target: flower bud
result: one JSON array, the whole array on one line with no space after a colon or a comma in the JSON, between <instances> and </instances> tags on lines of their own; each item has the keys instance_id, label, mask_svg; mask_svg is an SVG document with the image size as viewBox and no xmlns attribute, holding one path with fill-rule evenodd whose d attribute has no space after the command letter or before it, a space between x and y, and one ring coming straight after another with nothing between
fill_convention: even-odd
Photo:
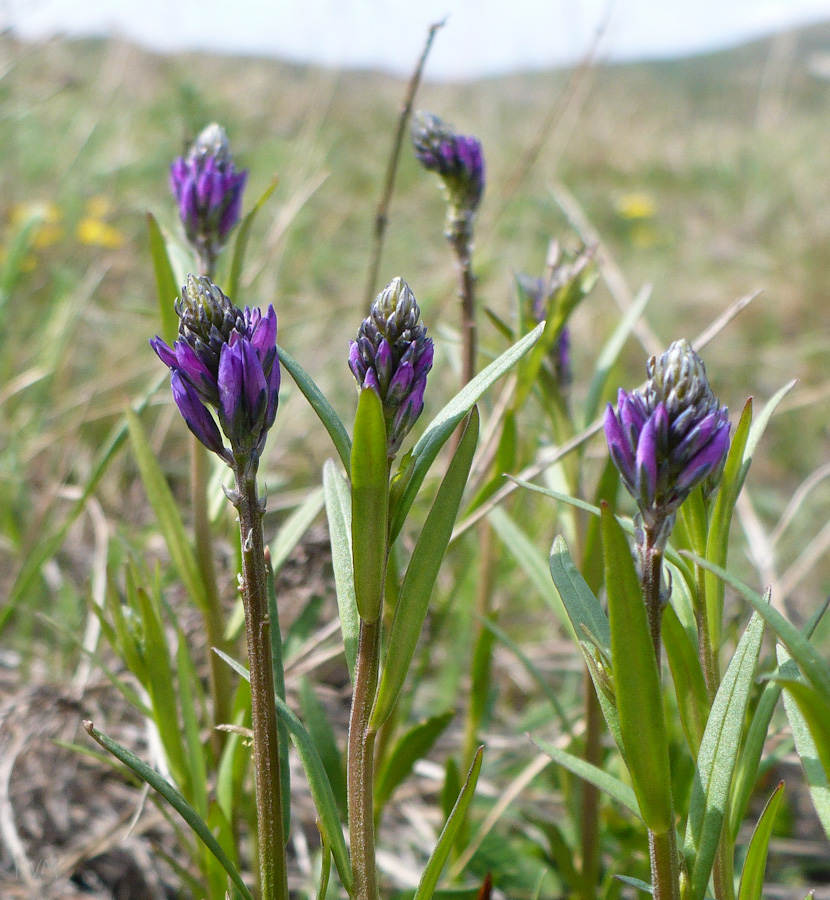
<instances>
[{"instance_id":1,"label":"flower bud","mask_svg":"<svg viewBox=\"0 0 830 900\"><path fill-rule=\"evenodd\" d=\"M433 363L433 341L426 336L426 329L420 322L420 310L411 289L402 278L395 278L378 296L372 304L369 315L360 326L356 340L350 342L349 365L360 389L374 389L382 401L387 434L387 452L389 459L394 458L403 440L422 412L427 375Z\"/></svg>"},{"instance_id":2,"label":"flower bud","mask_svg":"<svg viewBox=\"0 0 830 900\"><path fill-rule=\"evenodd\" d=\"M224 246L231 231L239 219L243 192L248 173L246 169L238 173L232 160L225 130L215 123L206 127L199 135L186 156L177 158L171 167L170 184L178 204L180 217L188 241L200 257L211 265Z\"/></svg>"},{"instance_id":3,"label":"flower bud","mask_svg":"<svg viewBox=\"0 0 830 900\"><path fill-rule=\"evenodd\" d=\"M450 206L460 215L473 216L479 204L485 187L485 171L481 144L476 138L458 134L435 115L419 111L413 118L412 139L416 156L425 169L435 172L441 177L447 190Z\"/></svg>"},{"instance_id":4,"label":"flower bud","mask_svg":"<svg viewBox=\"0 0 830 900\"><path fill-rule=\"evenodd\" d=\"M171 369L174 399L189 428L203 444L232 465L243 461L255 467L277 412L280 372L276 348L277 322L272 305L264 316L259 309L238 309L209 278L190 275L175 308L179 317L179 337L171 348L157 336L150 344L161 360ZM231 445L229 451L222 443L220 428ZM211 414L210 407L216 412L219 426Z\"/></svg>"},{"instance_id":5,"label":"flower bud","mask_svg":"<svg viewBox=\"0 0 830 900\"><path fill-rule=\"evenodd\" d=\"M664 546L673 525L677 510L693 489L702 483L711 491L717 486L728 451L730 424L726 407L721 407L710 387L703 362L686 340L676 341L661 357L652 357L646 366L649 378L644 391L619 391L617 411L609 404L604 417L604 426L610 453L623 482L638 504L643 524L654 532L658 545Z\"/></svg>"}]
</instances>

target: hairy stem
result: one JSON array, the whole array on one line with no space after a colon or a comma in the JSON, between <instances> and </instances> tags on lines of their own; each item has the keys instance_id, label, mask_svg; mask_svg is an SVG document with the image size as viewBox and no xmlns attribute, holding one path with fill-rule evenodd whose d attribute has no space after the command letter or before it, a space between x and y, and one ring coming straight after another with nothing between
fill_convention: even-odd
<instances>
[{"instance_id":1,"label":"hairy stem","mask_svg":"<svg viewBox=\"0 0 830 900\"><path fill-rule=\"evenodd\" d=\"M470 215L455 215L450 211L445 233L453 251L458 280L458 294L461 306L462 360L462 386L466 385L475 375L477 352L477 334L475 310L475 278L472 267L472 223Z\"/></svg>"},{"instance_id":2,"label":"hairy stem","mask_svg":"<svg viewBox=\"0 0 830 900\"><path fill-rule=\"evenodd\" d=\"M242 593L245 615L252 701L253 752L256 796L260 877L263 900L288 900L288 894L283 823L277 723L268 611L267 578L262 527L263 509L257 495L255 474L246 474L242 468L235 468L237 487L236 505L239 513L242 547Z\"/></svg>"},{"instance_id":3,"label":"hairy stem","mask_svg":"<svg viewBox=\"0 0 830 900\"><path fill-rule=\"evenodd\" d=\"M379 900L375 857L374 806L374 746L376 733L369 726L378 685L381 628L380 620L371 623L361 620L348 741L347 782L347 797L351 860L354 880L353 900Z\"/></svg>"},{"instance_id":4,"label":"hairy stem","mask_svg":"<svg viewBox=\"0 0 830 900\"><path fill-rule=\"evenodd\" d=\"M680 900L679 877L679 862L675 831L673 827L667 832L659 835L653 832L649 832L649 851L651 864L653 893L654 900Z\"/></svg>"}]
</instances>

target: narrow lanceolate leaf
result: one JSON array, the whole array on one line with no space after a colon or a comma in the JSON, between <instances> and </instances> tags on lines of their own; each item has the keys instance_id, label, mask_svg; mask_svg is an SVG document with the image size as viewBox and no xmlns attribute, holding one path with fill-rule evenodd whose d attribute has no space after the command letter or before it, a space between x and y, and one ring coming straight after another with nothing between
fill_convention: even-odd
<instances>
[{"instance_id":1,"label":"narrow lanceolate leaf","mask_svg":"<svg viewBox=\"0 0 830 900\"><path fill-rule=\"evenodd\" d=\"M239 292L241 275L243 268L245 256L252 226L258 213L273 193L278 183L278 179L274 178L268 187L251 210L245 217L238 229L235 241L230 273L227 288L227 295L231 298L240 306L237 296Z\"/></svg>"},{"instance_id":2,"label":"narrow lanceolate leaf","mask_svg":"<svg viewBox=\"0 0 830 900\"><path fill-rule=\"evenodd\" d=\"M359 620L355 592L351 538L351 494L348 484L332 460L327 460L323 468L323 484L331 545L333 569L341 629L346 659L350 675L353 681L359 634Z\"/></svg>"},{"instance_id":3,"label":"narrow lanceolate leaf","mask_svg":"<svg viewBox=\"0 0 830 900\"><path fill-rule=\"evenodd\" d=\"M324 506L324 491L319 487L311 490L305 499L282 524L274 540L270 546L272 570L277 574L286 560L297 546Z\"/></svg>"},{"instance_id":4,"label":"narrow lanceolate leaf","mask_svg":"<svg viewBox=\"0 0 830 900\"><path fill-rule=\"evenodd\" d=\"M351 453L351 442L345 427L333 407L316 384L297 361L286 351L278 345L277 349L281 365L291 376L326 429L334 445L338 455L348 475L349 472Z\"/></svg>"},{"instance_id":5,"label":"narrow lanceolate leaf","mask_svg":"<svg viewBox=\"0 0 830 900\"><path fill-rule=\"evenodd\" d=\"M468 808L473 796L482 765L483 747L479 747L466 781L447 821L424 871L413 900L431 900L435 892L440 876L456 838L462 826Z\"/></svg>"},{"instance_id":6,"label":"narrow lanceolate leaf","mask_svg":"<svg viewBox=\"0 0 830 900\"><path fill-rule=\"evenodd\" d=\"M274 690L277 697L285 701L285 680L283 658L283 649L273 568L271 564L270 554L267 549L265 554L270 645ZM278 722L278 744L284 837L287 842L290 832L291 809L290 804L290 774L288 750L287 731L283 722Z\"/></svg>"},{"instance_id":7,"label":"narrow lanceolate leaf","mask_svg":"<svg viewBox=\"0 0 830 900\"><path fill-rule=\"evenodd\" d=\"M669 603L664 610L662 621L662 634L672 675L682 725L692 757L696 760L709 712L708 695L696 647L681 623L673 607Z\"/></svg>"},{"instance_id":8,"label":"narrow lanceolate leaf","mask_svg":"<svg viewBox=\"0 0 830 900\"><path fill-rule=\"evenodd\" d=\"M352 505L351 532L355 587L357 607L362 619L370 624L376 622L381 612L387 541L388 471L386 430L382 402L373 389L365 389L361 391L355 418L351 463Z\"/></svg>"},{"instance_id":9,"label":"narrow lanceolate leaf","mask_svg":"<svg viewBox=\"0 0 830 900\"><path fill-rule=\"evenodd\" d=\"M275 697L277 714L288 730L302 764L310 789L319 821L319 826L330 848L344 888L349 892L352 885L351 866L333 792L318 752L308 732L299 719L280 697ZM250 682L250 673L246 667L223 652L215 649L216 653L238 674Z\"/></svg>"},{"instance_id":10,"label":"narrow lanceolate leaf","mask_svg":"<svg viewBox=\"0 0 830 900\"><path fill-rule=\"evenodd\" d=\"M96 729L91 722L87 721L83 725L93 739L123 763L167 801L176 810L222 866L244 900L253 900L252 896L237 870L204 821L177 790L158 773L130 751Z\"/></svg>"},{"instance_id":11,"label":"narrow lanceolate leaf","mask_svg":"<svg viewBox=\"0 0 830 900\"><path fill-rule=\"evenodd\" d=\"M683 554L736 590L751 604L788 650L808 680L824 695L830 697L830 668L810 641L760 595L730 573L709 561L688 553Z\"/></svg>"},{"instance_id":12,"label":"narrow lanceolate leaf","mask_svg":"<svg viewBox=\"0 0 830 900\"><path fill-rule=\"evenodd\" d=\"M746 812L751 794L759 773L760 764L773 713L782 691L781 685L770 680L766 686L753 714L735 774L730 801L730 833L734 842L737 838L741 825L746 817ZM778 674L786 678L798 678L798 670L783 647L777 644L778 659L780 667ZM813 613L802 632L806 639L810 639L830 604L830 598ZM786 694L784 700L788 713L792 705L792 699ZM830 803L828 803L827 831L830 838ZM798 747L797 726L790 724ZM771 753L765 765L775 758ZM800 718L797 708L793 709L796 716Z\"/></svg>"},{"instance_id":13,"label":"narrow lanceolate leaf","mask_svg":"<svg viewBox=\"0 0 830 900\"><path fill-rule=\"evenodd\" d=\"M731 660L714 700L699 751L684 845L684 851L690 876L689 900L703 900L714 863L726 812L732 778L740 746L744 720L752 687L763 634L763 621L760 615L753 614Z\"/></svg>"},{"instance_id":14,"label":"narrow lanceolate leaf","mask_svg":"<svg viewBox=\"0 0 830 900\"><path fill-rule=\"evenodd\" d=\"M748 848L741 876L738 900L762 900L763 881L765 872L769 844L776 815L783 795L784 783L780 782L771 796L756 826Z\"/></svg>"},{"instance_id":15,"label":"narrow lanceolate leaf","mask_svg":"<svg viewBox=\"0 0 830 900\"><path fill-rule=\"evenodd\" d=\"M830 702L811 686L798 679L789 680L780 677L776 679L794 699L801 713L807 724L824 771L826 776L830 776Z\"/></svg>"},{"instance_id":16,"label":"narrow lanceolate leaf","mask_svg":"<svg viewBox=\"0 0 830 900\"><path fill-rule=\"evenodd\" d=\"M556 762L584 780L594 785L626 808L642 821L642 818L636 796L632 788L598 767L580 758L549 743L533 738L535 744Z\"/></svg>"},{"instance_id":17,"label":"narrow lanceolate leaf","mask_svg":"<svg viewBox=\"0 0 830 900\"><path fill-rule=\"evenodd\" d=\"M426 756L454 717L454 711L451 710L428 719L416 725L403 734L386 759L382 769L378 774L375 802L376 817L383 809L395 790L410 774L416 762Z\"/></svg>"},{"instance_id":18,"label":"narrow lanceolate leaf","mask_svg":"<svg viewBox=\"0 0 830 900\"><path fill-rule=\"evenodd\" d=\"M807 723L797 704L789 692L784 692L784 704L796 747L817 815L828 838L830 841L830 772L825 771L820 759L819 753ZM779 645L776 649L780 673L785 677L792 680L799 678L798 668L784 648Z\"/></svg>"},{"instance_id":19,"label":"narrow lanceolate leaf","mask_svg":"<svg viewBox=\"0 0 830 900\"><path fill-rule=\"evenodd\" d=\"M151 256L153 264L159 307L161 329L160 336L172 347L178 333L178 317L175 311L175 303L178 297L179 291L168 254L166 242L159 226L154 216L148 212L147 217Z\"/></svg>"},{"instance_id":20,"label":"narrow lanceolate leaf","mask_svg":"<svg viewBox=\"0 0 830 900\"><path fill-rule=\"evenodd\" d=\"M602 606L573 562L565 542L561 536L557 536L553 543L549 560L550 573L577 637L582 642L588 633L595 638L606 655L610 657L611 636L608 618Z\"/></svg>"},{"instance_id":21,"label":"narrow lanceolate leaf","mask_svg":"<svg viewBox=\"0 0 830 900\"><path fill-rule=\"evenodd\" d=\"M303 720L318 752L326 772L342 817L345 822L347 812L347 784L343 756L337 744L336 736L325 710L307 677L303 676L300 681L299 692L299 699Z\"/></svg>"},{"instance_id":22,"label":"narrow lanceolate leaf","mask_svg":"<svg viewBox=\"0 0 830 900\"><path fill-rule=\"evenodd\" d=\"M473 407L457 449L439 489L410 560L396 605L384 666L372 719L372 728L378 728L389 717L406 678L427 613L431 594L448 544L469 473L478 438L479 420L477 408Z\"/></svg>"},{"instance_id":23,"label":"narrow lanceolate leaf","mask_svg":"<svg viewBox=\"0 0 830 900\"><path fill-rule=\"evenodd\" d=\"M725 566L727 559L729 531L734 508L746 473L744 466L744 452L749 434L752 418L752 402L750 398L746 404L732 439L711 518L707 545L706 558L717 565ZM704 575L704 593L709 634L712 647L721 647L721 639L724 587L722 583L707 571Z\"/></svg>"},{"instance_id":24,"label":"narrow lanceolate leaf","mask_svg":"<svg viewBox=\"0 0 830 900\"><path fill-rule=\"evenodd\" d=\"M423 481L440 450L458 425L493 383L513 368L541 337L544 327L542 323L510 348L469 382L438 414L427 427L395 476L392 486L392 505L390 521L390 542L394 542L400 531Z\"/></svg>"},{"instance_id":25,"label":"narrow lanceolate leaf","mask_svg":"<svg viewBox=\"0 0 830 900\"><path fill-rule=\"evenodd\" d=\"M178 575L198 607L203 611L208 611L208 602L204 585L176 503L138 417L132 409L128 409L126 415L131 443L148 498Z\"/></svg>"},{"instance_id":26,"label":"narrow lanceolate leaf","mask_svg":"<svg viewBox=\"0 0 830 900\"><path fill-rule=\"evenodd\" d=\"M616 703L627 764L644 822L649 830L659 835L674 827L667 737L664 719L660 680L641 587L625 533L608 506L602 505L602 528L606 586L608 597L612 660L614 664Z\"/></svg>"}]
</instances>

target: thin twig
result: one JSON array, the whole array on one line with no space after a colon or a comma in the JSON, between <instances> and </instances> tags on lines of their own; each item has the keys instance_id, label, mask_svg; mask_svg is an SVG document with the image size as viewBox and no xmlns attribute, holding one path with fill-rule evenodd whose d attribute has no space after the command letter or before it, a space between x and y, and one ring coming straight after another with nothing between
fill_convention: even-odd
<instances>
[{"instance_id":1,"label":"thin twig","mask_svg":"<svg viewBox=\"0 0 830 900\"><path fill-rule=\"evenodd\" d=\"M393 193L400 156L407 125L410 117L415 96L421 80L423 70L436 33L446 23L446 19L430 25L423 51L414 72L410 79L401 109L394 140L387 167L384 188L376 212L374 222L373 245L370 262L365 299L367 307L375 297L376 287L388 217L388 211Z\"/></svg>"}]
</instances>

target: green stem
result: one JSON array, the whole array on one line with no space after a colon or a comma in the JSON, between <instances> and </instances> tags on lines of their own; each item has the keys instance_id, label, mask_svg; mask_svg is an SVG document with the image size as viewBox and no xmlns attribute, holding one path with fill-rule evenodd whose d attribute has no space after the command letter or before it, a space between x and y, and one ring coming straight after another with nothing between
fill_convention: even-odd
<instances>
[{"instance_id":1,"label":"green stem","mask_svg":"<svg viewBox=\"0 0 830 900\"><path fill-rule=\"evenodd\" d=\"M378 685L381 626L380 620L370 623L361 619L348 742L347 779L347 797L351 860L354 882L352 900L379 900L375 857L374 804L374 746L376 733L369 725Z\"/></svg>"},{"instance_id":2,"label":"green stem","mask_svg":"<svg viewBox=\"0 0 830 900\"><path fill-rule=\"evenodd\" d=\"M224 615L215 572L212 534L208 511L207 488L209 477L209 465L208 452L194 435L190 435L191 485L191 500L193 515L196 558L206 592L207 608L203 613L206 636L210 684L213 703L214 726L231 722L232 692L231 671L212 650L213 646L228 654L230 650L224 637ZM211 739L217 759L225 740L225 734L214 728Z\"/></svg>"},{"instance_id":3,"label":"green stem","mask_svg":"<svg viewBox=\"0 0 830 900\"><path fill-rule=\"evenodd\" d=\"M599 882L600 862L599 820L600 792L598 788L586 781L583 785L580 812L580 832L582 864L581 871L581 895L584 900L594 900ZM584 759L592 765L602 768L602 750L601 741L602 719L601 709L590 673L586 668L583 674L585 705L586 726Z\"/></svg>"},{"instance_id":4,"label":"green stem","mask_svg":"<svg viewBox=\"0 0 830 900\"><path fill-rule=\"evenodd\" d=\"M661 668L661 624L663 604L661 586L663 553L655 544L655 535L661 531L661 522L653 529L644 527L644 542L639 548L641 567L641 581L658 672ZM679 871L679 862L675 831L673 824L666 833L658 834L649 830L649 846L654 900L680 900Z\"/></svg>"},{"instance_id":5,"label":"green stem","mask_svg":"<svg viewBox=\"0 0 830 900\"><path fill-rule=\"evenodd\" d=\"M239 515L242 546L242 595L245 612L252 706L253 752L257 813L260 878L263 900L288 900L278 740L268 609L267 578L262 527L263 508L257 495L255 474L245 474L244 467L234 467L237 485L237 495L234 499Z\"/></svg>"}]
</instances>

